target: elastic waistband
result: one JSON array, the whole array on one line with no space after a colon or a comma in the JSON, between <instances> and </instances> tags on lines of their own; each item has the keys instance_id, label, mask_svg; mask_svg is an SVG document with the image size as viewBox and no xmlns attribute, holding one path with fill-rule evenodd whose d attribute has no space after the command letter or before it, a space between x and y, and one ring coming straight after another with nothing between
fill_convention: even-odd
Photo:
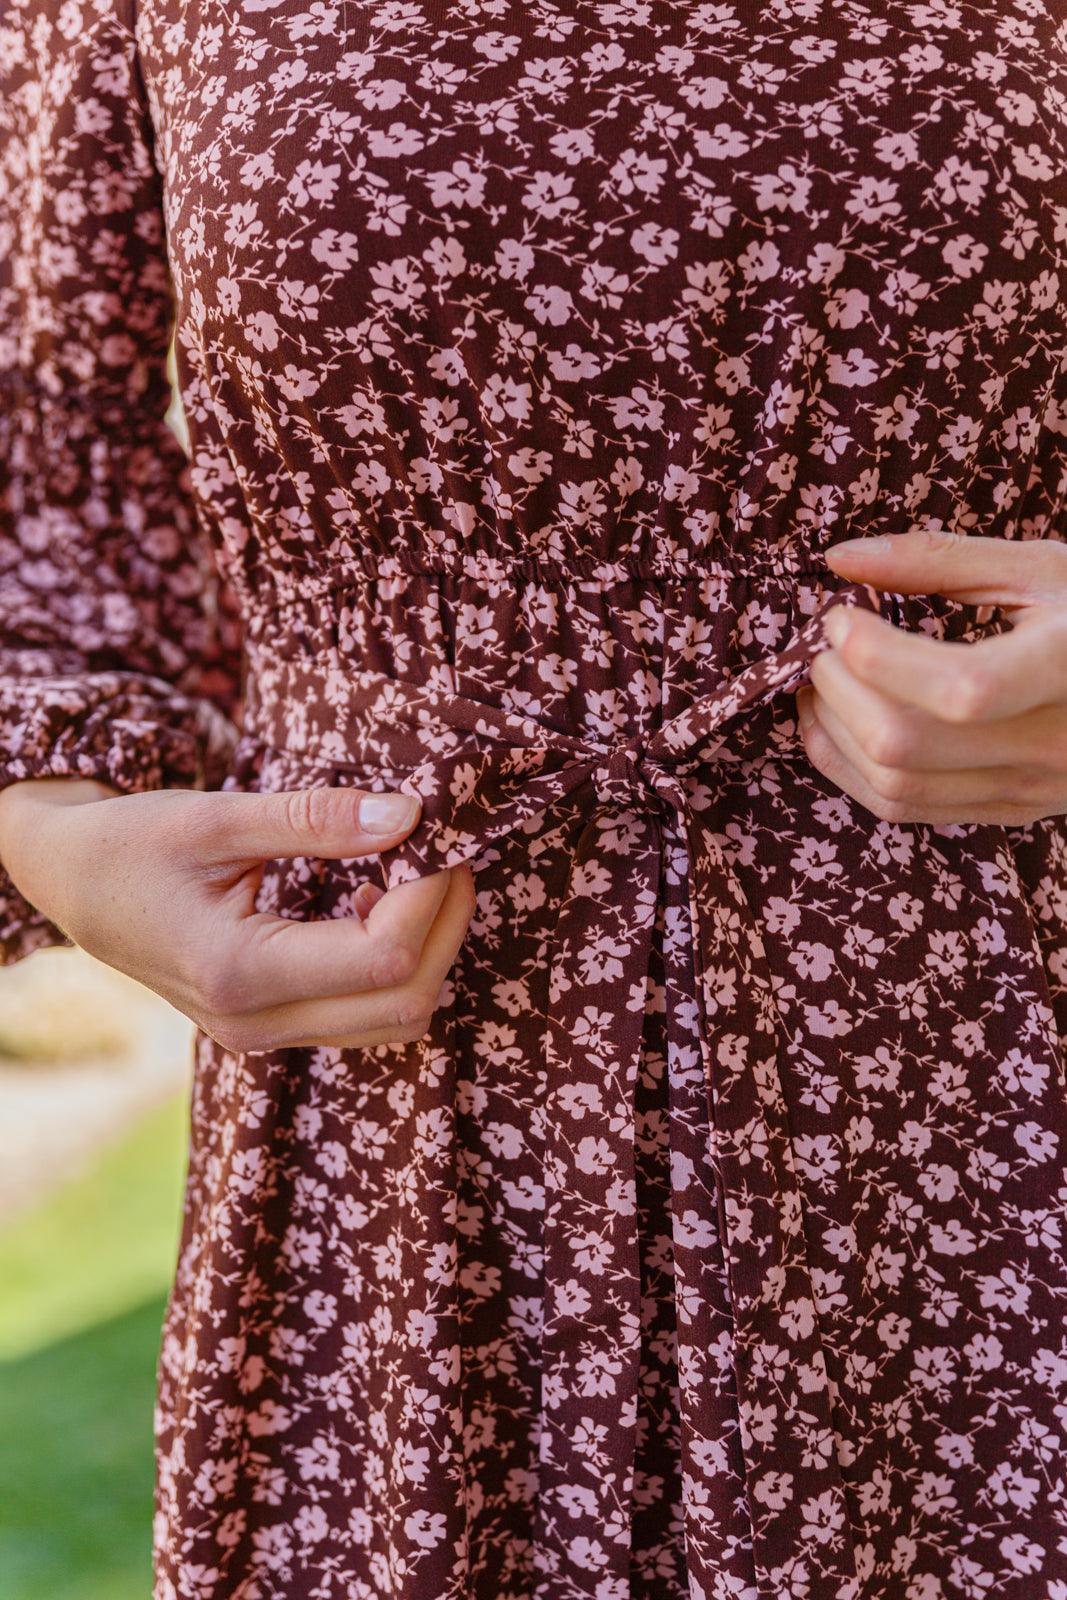
<instances>
[{"instance_id":1,"label":"elastic waistband","mask_svg":"<svg viewBox=\"0 0 1067 1600\"><path fill-rule=\"evenodd\" d=\"M280 658L260 644L249 651L244 721L246 732L275 748L310 756L326 766L381 764L417 765L430 755L454 752L466 742L472 750L489 747L552 752L565 760L611 756L615 744L592 739L459 691L448 667L418 685L357 667L334 651ZM867 585L845 584L838 587L796 630L783 648L751 662L712 693L702 696L651 734L646 741L650 757L674 766L710 759L728 721L804 681L811 658L827 644L822 623L833 604L855 605L885 613L889 598ZM632 743L635 729L620 730L619 744Z\"/></svg>"}]
</instances>

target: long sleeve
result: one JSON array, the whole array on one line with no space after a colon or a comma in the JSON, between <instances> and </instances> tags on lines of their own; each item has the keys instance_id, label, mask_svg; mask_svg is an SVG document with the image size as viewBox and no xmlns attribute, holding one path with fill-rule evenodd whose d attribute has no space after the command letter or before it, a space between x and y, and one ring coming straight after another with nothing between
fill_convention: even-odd
<instances>
[{"instance_id":1,"label":"long sleeve","mask_svg":"<svg viewBox=\"0 0 1067 1600\"><path fill-rule=\"evenodd\" d=\"M75 16L57 0L7 0L0 21L0 784L41 776L99 778L126 792L164 786L209 787L221 780L237 730L238 640L232 609L192 503L185 454L167 423L166 351L172 309L161 198L131 23L121 0L84 0ZM0 963L68 939L0 875Z\"/></svg>"},{"instance_id":2,"label":"long sleeve","mask_svg":"<svg viewBox=\"0 0 1067 1600\"><path fill-rule=\"evenodd\" d=\"M222 779L237 731L239 639L232 604L193 506L184 452L164 419L170 399L165 360L172 312L159 179L126 0L83 0L75 19L55 0L7 0L0 18L0 784L37 776L96 777L127 793L160 786L211 787ZM0 874L0 963L69 940Z\"/></svg>"}]
</instances>

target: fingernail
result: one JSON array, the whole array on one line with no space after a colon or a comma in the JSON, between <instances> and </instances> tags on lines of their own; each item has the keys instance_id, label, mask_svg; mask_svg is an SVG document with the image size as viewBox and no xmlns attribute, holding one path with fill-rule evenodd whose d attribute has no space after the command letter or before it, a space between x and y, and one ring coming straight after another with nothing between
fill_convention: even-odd
<instances>
[{"instance_id":1,"label":"fingernail","mask_svg":"<svg viewBox=\"0 0 1067 1600\"><path fill-rule=\"evenodd\" d=\"M828 548L826 552L827 556L831 557L836 554L848 554L862 551L869 552L886 552L891 546L891 537L886 535L872 535L839 541Z\"/></svg>"},{"instance_id":2,"label":"fingernail","mask_svg":"<svg viewBox=\"0 0 1067 1600\"><path fill-rule=\"evenodd\" d=\"M355 905L358 915L365 919L378 901L384 896L385 892L380 886L366 882L359 886L355 896Z\"/></svg>"},{"instance_id":3,"label":"fingernail","mask_svg":"<svg viewBox=\"0 0 1067 1600\"><path fill-rule=\"evenodd\" d=\"M824 621L824 631L832 646L840 648L847 637L851 624L846 608L839 604L829 611Z\"/></svg>"},{"instance_id":4,"label":"fingernail","mask_svg":"<svg viewBox=\"0 0 1067 1600\"><path fill-rule=\"evenodd\" d=\"M805 688L796 694L796 701L799 718L803 726L807 727L813 719L813 713L811 703L811 688Z\"/></svg>"},{"instance_id":5,"label":"fingernail","mask_svg":"<svg viewBox=\"0 0 1067 1600\"><path fill-rule=\"evenodd\" d=\"M362 796L358 810L359 825L369 832L386 834L398 831L414 820L418 803L415 797L402 793L375 793Z\"/></svg>"}]
</instances>

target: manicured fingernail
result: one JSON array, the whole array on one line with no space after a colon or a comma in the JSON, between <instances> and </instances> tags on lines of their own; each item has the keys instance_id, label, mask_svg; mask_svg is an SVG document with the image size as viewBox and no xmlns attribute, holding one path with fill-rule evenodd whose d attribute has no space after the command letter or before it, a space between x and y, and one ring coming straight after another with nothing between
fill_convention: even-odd
<instances>
[{"instance_id":1,"label":"manicured fingernail","mask_svg":"<svg viewBox=\"0 0 1067 1600\"><path fill-rule=\"evenodd\" d=\"M887 551L891 545L891 536L883 535L868 536L838 541L827 550L827 556L865 552L877 552L881 553Z\"/></svg>"},{"instance_id":2,"label":"manicured fingernail","mask_svg":"<svg viewBox=\"0 0 1067 1600\"><path fill-rule=\"evenodd\" d=\"M402 829L414 820L418 802L415 797L402 793L366 794L360 800L358 812L359 825L367 831L374 833L391 833Z\"/></svg>"},{"instance_id":3,"label":"manicured fingernail","mask_svg":"<svg viewBox=\"0 0 1067 1600\"><path fill-rule=\"evenodd\" d=\"M812 692L810 688L806 688L796 694L796 702L800 721L805 728L810 725L814 715L811 704Z\"/></svg>"},{"instance_id":4,"label":"manicured fingernail","mask_svg":"<svg viewBox=\"0 0 1067 1600\"><path fill-rule=\"evenodd\" d=\"M848 634L851 624L846 608L841 605L837 605L828 612L824 622L824 631L832 646L840 648L843 644Z\"/></svg>"}]
</instances>

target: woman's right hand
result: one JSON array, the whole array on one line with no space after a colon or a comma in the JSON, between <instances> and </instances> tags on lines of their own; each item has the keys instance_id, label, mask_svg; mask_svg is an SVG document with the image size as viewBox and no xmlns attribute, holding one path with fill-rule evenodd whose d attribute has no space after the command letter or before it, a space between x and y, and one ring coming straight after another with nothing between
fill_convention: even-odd
<instances>
[{"instance_id":1,"label":"woman's right hand","mask_svg":"<svg viewBox=\"0 0 1067 1600\"><path fill-rule=\"evenodd\" d=\"M260 912L253 905L266 861L293 857L356 858L398 845L420 815L417 798L396 795L411 806L399 824L381 816L383 794L344 788L319 788L270 794L172 789L125 795L96 780L48 779L21 781L0 791L0 857L19 891L89 953L161 994L227 1050L252 1053L304 1045L355 1047L411 1042L424 1037L474 910L473 873L463 865L383 890L368 884L356 899L358 916L305 923Z\"/></svg>"}]
</instances>

